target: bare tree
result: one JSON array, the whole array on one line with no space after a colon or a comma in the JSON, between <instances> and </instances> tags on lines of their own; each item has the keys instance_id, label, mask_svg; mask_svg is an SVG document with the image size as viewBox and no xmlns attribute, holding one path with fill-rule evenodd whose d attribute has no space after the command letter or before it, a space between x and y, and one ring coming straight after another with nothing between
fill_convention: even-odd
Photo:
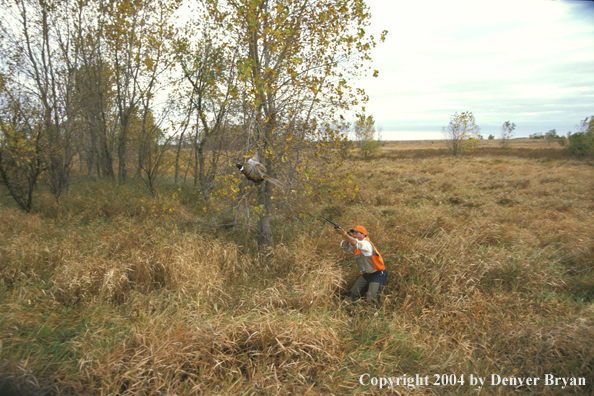
<instances>
[{"instance_id":1,"label":"bare tree","mask_svg":"<svg viewBox=\"0 0 594 396\"><path fill-rule=\"evenodd\" d=\"M510 121L506 121L502 126L501 129L501 133L502 147L505 148L509 146L510 141L513 137L514 135L514 131L516 126L515 123L510 123Z\"/></svg>"},{"instance_id":2,"label":"bare tree","mask_svg":"<svg viewBox=\"0 0 594 396\"><path fill-rule=\"evenodd\" d=\"M109 44L107 50L110 64L113 69L113 78L115 89L115 104L119 128L117 142L118 168L118 179L124 182L127 178L127 164L130 154L128 150L130 135L131 122L136 113L144 107L143 101L155 99L158 77L162 75L164 66L170 62L167 53L165 40L170 40L174 32L170 22L174 12L180 6L180 1L162 2L151 0L140 2L128 0L116 0L111 3L107 11L107 20L105 26L105 36Z\"/></svg>"},{"instance_id":3,"label":"bare tree","mask_svg":"<svg viewBox=\"0 0 594 396\"><path fill-rule=\"evenodd\" d=\"M25 0L17 0L10 3L2 1L2 7L7 17L7 23L3 27L6 54L4 58L10 65L12 75L19 74L19 80L12 78L13 97L20 96L35 102L28 105L38 109L33 114L38 117L39 127L43 128L42 135L45 141L43 157L48 173L47 181L50 190L57 199L68 190L74 150L72 138L73 127L77 112L74 96L76 61L76 54L72 52L71 39L65 3L56 4L44 1L32 2Z\"/></svg>"},{"instance_id":4,"label":"bare tree","mask_svg":"<svg viewBox=\"0 0 594 396\"><path fill-rule=\"evenodd\" d=\"M139 155L138 159L140 176L145 183L152 195L155 195L155 183L157 179L164 155L169 148L170 142L175 138L175 134L166 135L159 125L155 123L150 111L146 111L143 117L142 124L142 132L140 136L139 147Z\"/></svg>"},{"instance_id":5,"label":"bare tree","mask_svg":"<svg viewBox=\"0 0 594 396\"><path fill-rule=\"evenodd\" d=\"M202 34L202 39L192 42L191 37L197 33L190 24L186 29L186 36L178 38L175 43L177 57L183 72L183 79L189 88L186 95L187 101L187 111L190 116L188 120L194 132L192 137L194 165L194 185L199 186L205 201L210 201L210 191L217 172L219 157L223 149L223 143L226 139L225 129L233 99L237 95L235 68L228 66L234 64L236 55L232 52L227 59L222 48L217 46L207 34Z\"/></svg>"},{"instance_id":6,"label":"bare tree","mask_svg":"<svg viewBox=\"0 0 594 396\"><path fill-rule=\"evenodd\" d=\"M114 164L115 140L117 136L116 123L117 119L114 110L114 86L113 69L110 65L107 55L107 45L105 35L105 26L108 18L106 6L102 0L97 0L88 2L77 2L74 15L76 29L75 34L80 66L77 75L77 90L81 122L84 126L78 135L79 147L79 152L84 153L89 174L95 171L100 176L115 179Z\"/></svg>"},{"instance_id":7,"label":"bare tree","mask_svg":"<svg viewBox=\"0 0 594 396\"><path fill-rule=\"evenodd\" d=\"M5 80L1 78L0 91L0 178L17 204L26 212L30 212L32 208L34 191L39 178L44 169L43 161L44 141L43 136L44 130L42 125L38 123L38 118L35 114L35 109L27 106L21 102L22 98L16 98L12 96Z\"/></svg>"}]
</instances>

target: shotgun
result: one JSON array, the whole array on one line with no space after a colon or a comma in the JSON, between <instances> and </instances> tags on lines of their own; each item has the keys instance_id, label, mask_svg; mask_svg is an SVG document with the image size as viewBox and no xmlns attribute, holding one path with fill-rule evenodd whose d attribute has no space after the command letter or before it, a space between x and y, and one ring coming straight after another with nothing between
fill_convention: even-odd
<instances>
[{"instance_id":1,"label":"shotgun","mask_svg":"<svg viewBox=\"0 0 594 396\"><path fill-rule=\"evenodd\" d=\"M350 231L347 230L342 227L336 223L326 217L322 217L327 221L329 222L336 228L338 228L343 230L346 231L349 236L352 236Z\"/></svg>"}]
</instances>

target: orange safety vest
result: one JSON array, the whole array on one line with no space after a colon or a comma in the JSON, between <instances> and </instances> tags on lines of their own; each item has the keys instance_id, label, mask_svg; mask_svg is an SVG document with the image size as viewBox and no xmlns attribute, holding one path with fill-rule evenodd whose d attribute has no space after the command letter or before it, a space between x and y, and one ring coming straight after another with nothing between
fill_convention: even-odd
<instances>
[{"instance_id":1,"label":"orange safety vest","mask_svg":"<svg viewBox=\"0 0 594 396\"><path fill-rule=\"evenodd\" d=\"M384 261L382 257L368 237L364 238L371 243L373 250L371 256L365 256L360 249L355 248L354 254L356 263L359 270L364 273L372 273L376 271L381 271L385 270L385 266Z\"/></svg>"}]
</instances>

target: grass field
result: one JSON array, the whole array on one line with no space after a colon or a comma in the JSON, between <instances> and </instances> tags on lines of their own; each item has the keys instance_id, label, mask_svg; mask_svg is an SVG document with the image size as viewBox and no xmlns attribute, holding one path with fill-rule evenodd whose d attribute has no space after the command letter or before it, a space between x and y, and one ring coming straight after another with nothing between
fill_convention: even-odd
<instances>
[{"instance_id":1,"label":"grass field","mask_svg":"<svg viewBox=\"0 0 594 396\"><path fill-rule=\"evenodd\" d=\"M501 149L496 141L485 141L471 156L449 157L442 142L386 142L379 153L368 158L354 157L345 162L359 188L357 194L340 200L320 198L299 213L281 212L273 219L275 248L259 254L249 228L210 227L216 215L203 211L190 187L164 186L160 195L152 198L140 184L117 185L104 180L78 179L59 206L41 192L33 214L24 214L7 197L2 197L0 209L0 395L243 395L286 394L506 395L511 394L594 395L594 171L592 160L572 158L558 145L526 140L512 142L511 148ZM390 277L378 305L349 301L348 290L358 275L351 256L338 249L340 239L320 216L328 216L345 226L364 225L386 261Z\"/></svg>"}]
</instances>

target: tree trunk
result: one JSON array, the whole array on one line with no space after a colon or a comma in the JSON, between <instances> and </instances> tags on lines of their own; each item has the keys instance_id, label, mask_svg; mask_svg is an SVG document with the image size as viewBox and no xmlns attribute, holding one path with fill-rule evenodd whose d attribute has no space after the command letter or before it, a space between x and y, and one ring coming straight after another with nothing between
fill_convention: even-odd
<instances>
[{"instance_id":1,"label":"tree trunk","mask_svg":"<svg viewBox=\"0 0 594 396\"><path fill-rule=\"evenodd\" d=\"M194 187L198 187L199 175L198 154L199 145L198 140L198 136L196 135L193 148L194 150ZM198 133L197 131L196 134Z\"/></svg>"},{"instance_id":2,"label":"tree trunk","mask_svg":"<svg viewBox=\"0 0 594 396\"><path fill-rule=\"evenodd\" d=\"M100 167L102 171L103 176L107 176L111 179L115 179L115 175L113 165L113 157L108 143L106 127L104 123L101 128L100 143L100 148L99 146L100 154L98 159L100 162Z\"/></svg>"},{"instance_id":3,"label":"tree trunk","mask_svg":"<svg viewBox=\"0 0 594 396\"><path fill-rule=\"evenodd\" d=\"M126 158L127 154L127 126L123 123L122 127L118 141L118 180L121 182L125 182L127 178Z\"/></svg>"},{"instance_id":4,"label":"tree trunk","mask_svg":"<svg viewBox=\"0 0 594 396\"><path fill-rule=\"evenodd\" d=\"M185 131L185 129L181 132L180 137L178 143L177 152L176 150L175 169L174 182L177 186L178 182L179 172L180 168L179 163L180 157Z\"/></svg>"},{"instance_id":5,"label":"tree trunk","mask_svg":"<svg viewBox=\"0 0 594 396\"><path fill-rule=\"evenodd\" d=\"M258 199L258 204L265 209L264 210L260 217L258 224L258 243L260 250L265 250L273 245L272 234L271 218L272 208L272 201L273 187L271 183L265 181L259 190ZM272 134L275 129L276 123L275 113L271 111L268 114L268 119L265 124L264 139L265 143L263 149L265 154L268 146L266 143L272 141ZM263 161L271 177L274 177L274 173L272 169L272 163L269 158L265 158Z\"/></svg>"},{"instance_id":6,"label":"tree trunk","mask_svg":"<svg viewBox=\"0 0 594 396\"><path fill-rule=\"evenodd\" d=\"M260 216L258 223L258 246L261 251L272 247L272 238L271 215L272 203L270 198L272 193L272 184L265 182L258 188L258 204L264 208L263 212Z\"/></svg>"}]
</instances>

